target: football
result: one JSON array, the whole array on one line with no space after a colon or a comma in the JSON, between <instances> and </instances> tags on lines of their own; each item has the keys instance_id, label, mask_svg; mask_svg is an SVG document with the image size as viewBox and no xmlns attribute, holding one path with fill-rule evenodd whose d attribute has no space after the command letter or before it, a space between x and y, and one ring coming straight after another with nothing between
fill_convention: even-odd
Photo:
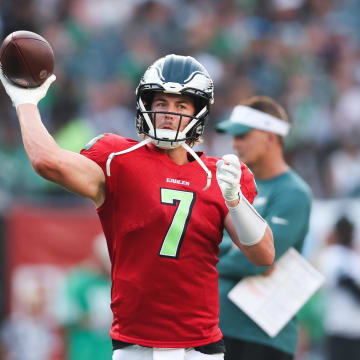
<instances>
[{"instance_id":1,"label":"football","mask_svg":"<svg viewBox=\"0 0 360 360\"><path fill-rule=\"evenodd\" d=\"M28 31L17 31L8 35L3 42L0 49L0 61L4 75L13 83L18 86L31 88L40 86L53 72L54 68L54 54L52 48L46 39L36 33Z\"/></svg>"}]
</instances>

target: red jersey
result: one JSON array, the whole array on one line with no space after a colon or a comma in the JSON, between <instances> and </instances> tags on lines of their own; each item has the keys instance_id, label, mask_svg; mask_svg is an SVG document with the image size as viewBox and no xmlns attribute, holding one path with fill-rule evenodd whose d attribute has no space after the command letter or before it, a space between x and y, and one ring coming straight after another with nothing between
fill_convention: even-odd
<instances>
[{"instance_id":1,"label":"red jersey","mask_svg":"<svg viewBox=\"0 0 360 360\"><path fill-rule=\"evenodd\" d=\"M216 180L216 163L218 159L198 153L203 162L212 173L213 180L208 190L202 190L206 184L206 173L195 160L181 166L174 163L166 154L151 143L128 153L113 157L111 164L111 177L106 174L106 162L111 153L121 151L135 145L137 141L110 134L106 134L89 144L81 153L101 166L106 176L106 198L104 204L97 210L107 240L112 267L112 277L111 306L114 318L110 334L111 338L122 341L152 347L184 348L199 346L220 340L222 335L218 326L219 305L218 300L218 275L216 270L218 247L223 235L223 223L228 210ZM246 166L242 163L241 190L251 203L257 193L253 177Z\"/></svg>"}]
</instances>

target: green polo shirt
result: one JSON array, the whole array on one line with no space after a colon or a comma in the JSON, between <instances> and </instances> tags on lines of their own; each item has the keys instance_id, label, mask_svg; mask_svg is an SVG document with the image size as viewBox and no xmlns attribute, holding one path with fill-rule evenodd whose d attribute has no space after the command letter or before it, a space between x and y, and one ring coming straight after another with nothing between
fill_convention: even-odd
<instances>
[{"instance_id":1,"label":"green polo shirt","mask_svg":"<svg viewBox=\"0 0 360 360\"><path fill-rule=\"evenodd\" d=\"M256 180L258 187L258 194L254 202L255 208L268 223L273 232L276 255L275 261L291 247L301 252L308 229L311 206L311 191L308 186L292 169L285 173L265 181ZM232 247L232 241L225 231L219 254L220 261L217 267L219 274L220 314L220 327L224 335L230 337L271 346L287 353L294 354L297 342L298 328L297 322L295 317L288 323L276 337L271 338L243 312L227 298L227 294L238 282L242 278L247 276L261 274L266 271L268 267L259 267L251 263L238 248Z\"/></svg>"}]
</instances>

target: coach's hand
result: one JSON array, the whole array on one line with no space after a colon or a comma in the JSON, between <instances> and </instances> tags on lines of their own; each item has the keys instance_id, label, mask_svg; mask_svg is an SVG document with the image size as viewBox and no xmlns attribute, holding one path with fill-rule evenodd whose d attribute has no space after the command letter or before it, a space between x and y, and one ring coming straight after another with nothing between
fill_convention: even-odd
<instances>
[{"instance_id":1,"label":"coach's hand","mask_svg":"<svg viewBox=\"0 0 360 360\"><path fill-rule=\"evenodd\" d=\"M15 108L22 104L32 104L37 105L40 100L45 96L51 84L56 80L56 76L54 74L49 77L41 86L34 88L24 88L14 85L8 80L6 78L3 74L0 67L0 79L4 87L6 92L10 97Z\"/></svg>"},{"instance_id":2,"label":"coach's hand","mask_svg":"<svg viewBox=\"0 0 360 360\"><path fill-rule=\"evenodd\" d=\"M240 162L237 156L232 154L228 154L223 156L221 160L218 160L217 165L216 177L223 196L227 202L231 202L239 199L240 189L241 167Z\"/></svg>"}]
</instances>

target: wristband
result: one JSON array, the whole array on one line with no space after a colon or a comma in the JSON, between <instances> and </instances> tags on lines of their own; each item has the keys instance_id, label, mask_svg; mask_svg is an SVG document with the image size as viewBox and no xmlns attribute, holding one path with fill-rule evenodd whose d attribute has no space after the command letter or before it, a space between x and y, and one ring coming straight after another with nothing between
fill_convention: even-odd
<instances>
[{"instance_id":1,"label":"wristband","mask_svg":"<svg viewBox=\"0 0 360 360\"><path fill-rule=\"evenodd\" d=\"M251 246L257 244L261 240L264 235L267 226L267 222L262 218L251 204L247 200L241 193L240 198L238 205L235 207L231 207L227 206L233 220L234 224L239 240L241 244L247 246Z\"/></svg>"}]
</instances>

